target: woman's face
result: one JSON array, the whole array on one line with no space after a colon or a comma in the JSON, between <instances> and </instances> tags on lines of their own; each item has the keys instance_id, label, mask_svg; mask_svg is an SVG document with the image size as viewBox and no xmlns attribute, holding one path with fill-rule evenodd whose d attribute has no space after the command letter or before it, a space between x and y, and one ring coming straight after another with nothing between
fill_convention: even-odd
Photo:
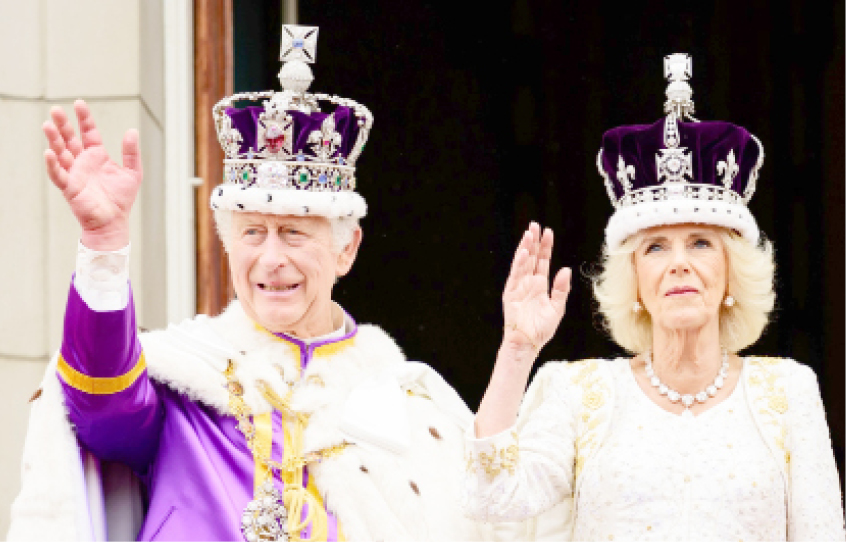
<instances>
[{"instance_id":1,"label":"woman's face","mask_svg":"<svg viewBox=\"0 0 846 542\"><path fill-rule=\"evenodd\" d=\"M725 248L716 227L694 224L667 225L648 229L634 254L639 299L651 316L653 324L672 330L680 330L700 328L710 321L718 320L720 308L726 294L727 282L727 262Z\"/></svg>"}]
</instances>

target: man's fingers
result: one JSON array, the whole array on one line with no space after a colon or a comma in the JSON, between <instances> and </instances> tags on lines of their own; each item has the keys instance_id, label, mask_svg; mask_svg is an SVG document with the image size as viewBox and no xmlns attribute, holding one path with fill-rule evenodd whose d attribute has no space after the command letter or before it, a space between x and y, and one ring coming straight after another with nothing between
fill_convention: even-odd
<instances>
[{"instance_id":1,"label":"man's fingers","mask_svg":"<svg viewBox=\"0 0 846 542\"><path fill-rule=\"evenodd\" d=\"M550 296L550 300L557 313L563 315L565 311L567 301L571 288L571 275L572 273L570 268L562 268L556 275L552 288Z\"/></svg>"},{"instance_id":2,"label":"man's fingers","mask_svg":"<svg viewBox=\"0 0 846 542\"><path fill-rule=\"evenodd\" d=\"M48 175L52 182L63 192L67 188L69 180L67 171L62 168L55 153L52 149L47 149L44 154L45 162L47 169Z\"/></svg>"},{"instance_id":3,"label":"man's fingers","mask_svg":"<svg viewBox=\"0 0 846 542\"><path fill-rule=\"evenodd\" d=\"M83 100L78 100L74 103L74 107L78 121L82 145L85 148L102 145L102 139L87 105Z\"/></svg>"},{"instance_id":4,"label":"man's fingers","mask_svg":"<svg viewBox=\"0 0 846 542\"><path fill-rule=\"evenodd\" d=\"M82 144L77 136L73 126L62 108L58 106L54 106L51 110L51 116L69 151L75 158L82 150Z\"/></svg>"},{"instance_id":5,"label":"man's fingers","mask_svg":"<svg viewBox=\"0 0 846 542\"><path fill-rule=\"evenodd\" d=\"M58 159L61 166L66 169L69 169L73 163L74 157L67 149L65 145L65 141L56 125L50 121L45 121L42 128L50 148Z\"/></svg>"},{"instance_id":6,"label":"man's fingers","mask_svg":"<svg viewBox=\"0 0 846 542\"><path fill-rule=\"evenodd\" d=\"M131 129L125 133L122 144L123 166L142 174L142 163L140 155L139 136L137 130Z\"/></svg>"}]
</instances>

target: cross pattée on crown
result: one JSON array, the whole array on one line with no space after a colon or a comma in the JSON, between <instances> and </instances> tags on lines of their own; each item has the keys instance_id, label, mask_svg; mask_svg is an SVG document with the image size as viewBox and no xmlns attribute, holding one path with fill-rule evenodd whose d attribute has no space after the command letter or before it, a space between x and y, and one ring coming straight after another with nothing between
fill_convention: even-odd
<instances>
[{"instance_id":1,"label":"cross patt\u00e9e on crown","mask_svg":"<svg viewBox=\"0 0 846 542\"><path fill-rule=\"evenodd\" d=\"M664 74L666 79L672 82L678 81L683 82L689 80L692 76L692 60L689 55L682 53L670 54L664 58Z\"/></svg>"},{"instance_id":2,"label":"cross patt\u00e9e on crown","mask_svg":"<svg viewBox=\"0 0 846 542\"><path fill-rule=\"evenodd\" d=\"M284 62L294 61L296 60L308 63L314 63L316 59L316 48L318 33L318 27L311 26L289 25L283 25L281 35L281 39L280 60Z\"/></svg>"}]
</instances>

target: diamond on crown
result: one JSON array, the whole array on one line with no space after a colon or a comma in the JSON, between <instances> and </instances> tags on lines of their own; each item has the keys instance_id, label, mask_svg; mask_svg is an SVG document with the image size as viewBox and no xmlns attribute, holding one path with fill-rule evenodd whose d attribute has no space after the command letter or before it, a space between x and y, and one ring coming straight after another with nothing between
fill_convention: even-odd
<instances>
[{"instance_id":1,"label":"diamond on crown","mask_svg":"<svg viewBox=\"0 0 846 542\"><path fill-rule=\"evenodd\" d=\"M727 189L731 187L733 179L739 171L739 168L736 162L733 148L731 149L725 161L719 161L716 166L717 173L722 176L722 183Z\"/></svg>"}]
</instances>

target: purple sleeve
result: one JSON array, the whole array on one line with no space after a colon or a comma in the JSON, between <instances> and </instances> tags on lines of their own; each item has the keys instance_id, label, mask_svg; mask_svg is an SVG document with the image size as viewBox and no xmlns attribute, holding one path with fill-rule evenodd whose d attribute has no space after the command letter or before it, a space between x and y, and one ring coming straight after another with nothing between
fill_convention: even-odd
<instances>
[{"instance_id":1,"label":"purple sleeve","mask_svg":"<svg viewBox=\"0 0 846 542\"><path fill-rule=\"evenodd\" d=\"M163 408L156 391L147 374L141 345L138 341L132 292L126 307L122 310L101 312L90 309L79 295L72 282L65 315L63 339L58 364L59 379L63 387L69 418L81 443L101 459L126 463L137 472L143 474L152 460L156 450L163 420Z\"/></svg>"}]
</instances>

